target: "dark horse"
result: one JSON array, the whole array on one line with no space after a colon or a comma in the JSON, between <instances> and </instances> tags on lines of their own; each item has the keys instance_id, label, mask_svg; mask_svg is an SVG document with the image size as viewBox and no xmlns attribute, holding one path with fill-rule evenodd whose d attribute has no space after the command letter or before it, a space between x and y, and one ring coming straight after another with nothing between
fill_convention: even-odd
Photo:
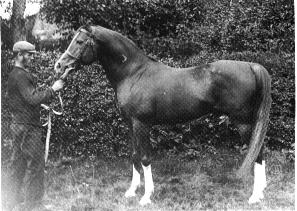
<instances>
[{"instance_id":1,"label":"dark horse","mask_svg":"<svg viewBox=\"0 0 297 211\"><path fill-rule=\"evenodd\" d=\"M55 64L55 70L62 78L66 77L70 68L76 68L76 64L90 64L95 61L99 61L105 70L108 78L114 88L118 104L129 125L133 149L133 176L131 185L125 195L127 197L134 196L136 188L140 185L140 176L139 171L142 165L145 181L145 193L140 202L142 205L150 203L150 197L154 189L151 171L152 154L149 134L151 126L157 124L171 124L184 122L199 118L203 115L213 112L220 112L228 115L238 127L243 142L249 142L249 147L246 157L236 175L241 176L248 175L254 164L254 190L249 202L256 202L263 198L263 191L266 185L265 168L265 162L262 157L263 144L269 120L269 113L271 105L271 79L266 69L259 64L239 61L222 60L207 64L188 68L173 68L154 60L147 56L130 40L117 32L98 26L84 26L78 30L68 48Z\"/></svg>"}]
</instances>

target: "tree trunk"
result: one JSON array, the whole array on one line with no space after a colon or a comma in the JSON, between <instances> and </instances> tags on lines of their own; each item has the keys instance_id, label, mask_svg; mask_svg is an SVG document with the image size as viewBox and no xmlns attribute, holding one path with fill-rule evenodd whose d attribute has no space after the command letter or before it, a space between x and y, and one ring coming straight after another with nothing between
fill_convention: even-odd
<instances>
[{"instance_id":1,"label":"tree trunk","mask_svg":"<svg viewBox=\"0 0 297 211\"><path fill-rule=\"evenodd\" d=\"M26 0L13 0L13 4L11 20L12 26L11 31L12 43L14 43L21 40L26 40L26 36L25 21L24 14L26 6Z\"/></svg>"}]
</instances>

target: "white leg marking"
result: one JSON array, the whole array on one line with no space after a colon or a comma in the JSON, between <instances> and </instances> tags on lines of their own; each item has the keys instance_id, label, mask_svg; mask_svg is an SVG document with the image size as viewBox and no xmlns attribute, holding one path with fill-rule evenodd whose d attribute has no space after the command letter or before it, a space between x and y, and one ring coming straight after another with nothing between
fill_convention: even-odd
<instances>
[{"instance_id":1,"label":"white leg marking","mask_svg":"<svg viewBox=\"0 0 297 211\"><path fill-rule=\"evenodd\" d=\"M151 169L151 165L149 165L146 167L142 165L144 173L145 185L145 193L143 197L141 199L139 203L143 206L147 204L151 203L150 197L151 195L154 191L154 187L152 175Z\"/></svg>"},{"instance_id":2,"label":"white leg marking","mask_svg":"<svg viewBox=\"0 0 297 211\"><path fill-rule=\"evenodd\" d=\"M262 165L258 163L255 162L254 169L254 181L253 192L248 202L250 204L260 202L261 199L264 199L264 195L263 192L266 186L267 186L265 168L265 161L262 161Z\"/></svg>"},{"instance_id":3,"label":"white leg marking","mask_svg":"<svg viewBox=\"0 0 297 211\"><path fill-rule=\"evenodd\" d=\"M135 196L136 195L135 192L137 188L140 184L140 175L138 171L136 170L134 164L133 166L133 172L132 181L129 189L126 191L125 196L126 198Z\"/></svg>"}]
</instances>

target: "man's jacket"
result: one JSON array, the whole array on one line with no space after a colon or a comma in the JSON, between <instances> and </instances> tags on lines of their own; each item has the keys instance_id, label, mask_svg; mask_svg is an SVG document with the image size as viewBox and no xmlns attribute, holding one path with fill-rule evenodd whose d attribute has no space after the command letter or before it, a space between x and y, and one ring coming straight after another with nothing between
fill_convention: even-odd
<instances>
[{"instance_id":1,"label":"man's jacket","mask_svg":"<svg viewBox=\"0 0 297 211\"><path fill-rule=\"evenodd\" d=\"M54 96L54 92L52 88L50 88L44 91L38 91L36 85L37 85L32 75L24 69L19 67L14 67L8 78L8 90L7 94L9 107L12 114L12 122L14 123L35 125L40 127L40 105L43 103L47 103Z\"/></svg>"}]
</instances>

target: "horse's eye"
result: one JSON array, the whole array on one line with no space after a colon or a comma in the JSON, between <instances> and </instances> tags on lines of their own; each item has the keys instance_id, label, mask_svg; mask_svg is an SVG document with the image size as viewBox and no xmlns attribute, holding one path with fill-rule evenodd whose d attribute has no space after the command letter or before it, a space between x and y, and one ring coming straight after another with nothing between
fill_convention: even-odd
<instances>
[{"instance_id":1,"label":"horse's eye","mask_svg":"<svg viewBox=\"0 0 297 211\"><path fill-rule=\"evenodd\" d=\"M77 40L78 45L79 44L82 44L84 42L81 40Z\"/></svg>"}]
</instances>

